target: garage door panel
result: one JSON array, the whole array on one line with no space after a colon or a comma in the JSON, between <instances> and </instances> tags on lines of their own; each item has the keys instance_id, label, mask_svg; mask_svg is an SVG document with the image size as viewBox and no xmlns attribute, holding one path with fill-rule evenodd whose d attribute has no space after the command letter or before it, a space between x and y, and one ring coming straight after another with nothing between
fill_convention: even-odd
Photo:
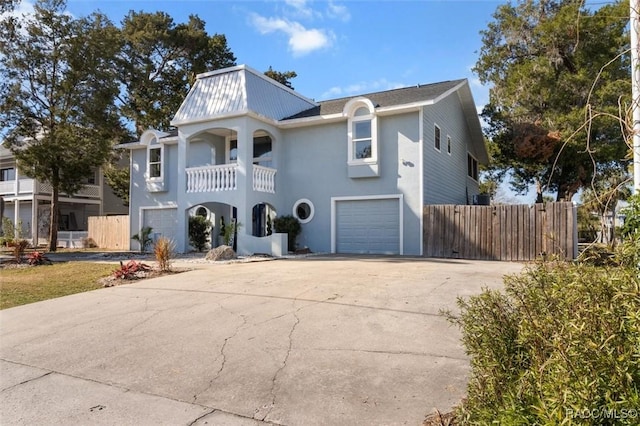
<instances>
[{"instance_id":1,"label":"garage door panel","mask_svg":"<svg viewBox=\"0 0 640 426\"><path fill-rule=\"evenodd\" d=\"M169 208L167 209L149 209L143 211L143 226L148 226L152 228L152 234L157 234L157 236L163 236L175 241L176 237L177 221L177 209L173 208Z\"/></svg>"},{"instance_id":2,"label":"garage door panel","mask_svg":"<svg viewBox=\"0 0 640 426\"><path fill-rule=\"evenodd\" d=\"M355 200L344 200L336 201L336 252L343 253L400 254L400 214L399 201L396 197L391 199Z\"/></svg>"}]
</instances>

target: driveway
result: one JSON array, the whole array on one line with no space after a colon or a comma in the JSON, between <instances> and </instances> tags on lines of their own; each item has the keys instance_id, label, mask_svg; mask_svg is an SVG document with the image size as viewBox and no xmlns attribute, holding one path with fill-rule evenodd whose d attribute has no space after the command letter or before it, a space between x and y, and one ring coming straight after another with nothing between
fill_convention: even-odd
<instances>
[{"instance_id":1,"label":"driveway","mask_svg":"<svg viewBox=\"0 0 640 426\"><path fill-rule=\"evenodd\" d=\"M523 265L512 263L378 257L327 257L247 263L199 265L197 270L61 298L0 311L0 424L185 425L252 425L265 424L302 425L389 425L400 424L417 425L436 408L446 412L464 396L469 365L459 339L460 333L439 314L440 309L455 308L456 297L478 293L483 287L500 287L502 274L519 272Z\"/></svg>"}]
</instances>

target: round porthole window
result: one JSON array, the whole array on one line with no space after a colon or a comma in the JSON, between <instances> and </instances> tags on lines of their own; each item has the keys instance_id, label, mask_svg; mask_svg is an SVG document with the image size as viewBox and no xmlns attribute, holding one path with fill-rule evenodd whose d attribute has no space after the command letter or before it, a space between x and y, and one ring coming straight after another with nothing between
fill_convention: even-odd
<instances>
[{"instance_id":1,"label":"round porthole window","mask_svg":"<svg viewBox=\"0 0 640 426\"><path fill-rule=\"evenodd\" d=\"M294 204L293 211L293 215L302 223L307 223L313 219L314 213L314 208L313 204L310 200L306 199L300 199Z\"/></svg>"}]
</instances>

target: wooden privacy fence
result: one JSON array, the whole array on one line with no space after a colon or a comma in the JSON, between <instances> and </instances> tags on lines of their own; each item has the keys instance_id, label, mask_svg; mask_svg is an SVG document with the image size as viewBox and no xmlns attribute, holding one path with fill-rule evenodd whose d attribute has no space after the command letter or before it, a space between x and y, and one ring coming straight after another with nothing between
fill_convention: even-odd
<instances>
[{"instance_id":1,"label":"wooden privacy fence","mask_svg":"<svg viewBox=\"0 0 640 426\"><path fill-rule=\"evenodd\" d=\"M523 261L533 260L543 255L555 255L565 259L573 259L577 254L577 228L576 209L570 201L544 204L524 205L473 206L465 205L428 205L423 208L424 228L424 255L428 257L454 258L488 260Z\"/></svg>"},{"instance_id":2,"label":"wooden privacy fence","mask_svg":"<svg viewBox=\"0 0 640 426\"><path fill-rule=\"evenodd\" d=\"M130 250L130 242L129 215L118 215L116 216L90 216L88 219L88 238L91 238L99 248L115 250Z\"/></svg>"}]
</instances>

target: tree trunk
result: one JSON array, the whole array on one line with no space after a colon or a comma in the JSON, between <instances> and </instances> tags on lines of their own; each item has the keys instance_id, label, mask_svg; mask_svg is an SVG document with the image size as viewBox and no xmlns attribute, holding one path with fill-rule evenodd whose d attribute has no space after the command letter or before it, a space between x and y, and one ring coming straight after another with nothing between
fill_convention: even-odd
<instances>
[{"instance_id":1,"label":"tree trunk","mask_svg":"<svg viewBox=\"0 0 640 426\"><path fill-rule=\"evenodd\" d=\"M49 239L49 251L54 253L57 249L58 230L59 224L59 210L58 206L59 190L57 185L52 185L51 204L50 218Z\"/></svg>"},{"instance_id":2,"label":"tree trunk","mask_svg":"<svg viewBox=\"0 0 640 426\"><path fill-rule=\"evenodd\" d=\"M540 181L536 181L536 199L535 203L540 204L542 204L544 201L543 196L543 192L542 185Z\"/></svg>"}]
</instances>

